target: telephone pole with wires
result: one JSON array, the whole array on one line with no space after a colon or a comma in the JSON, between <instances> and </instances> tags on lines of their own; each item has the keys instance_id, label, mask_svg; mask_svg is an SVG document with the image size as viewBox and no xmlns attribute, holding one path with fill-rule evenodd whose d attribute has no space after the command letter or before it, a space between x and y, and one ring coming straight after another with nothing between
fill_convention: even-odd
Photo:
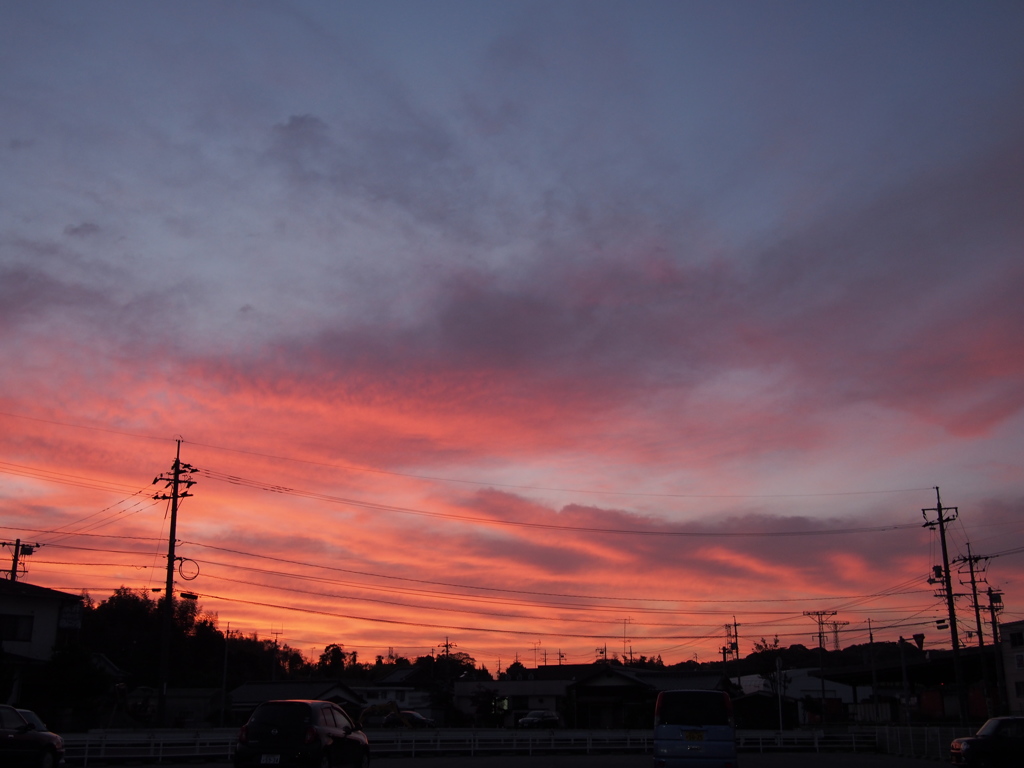
<instances>
[{"instance_id":1,"label":"telephone pole with wires","mask_svg":"<svg viewBox=\"0 0 1024 768\"><path fill-rule=\"evenodd\" d=\"M20 539L16 539L15 542L0 542L0 546L9 547L13 547L12 567L9 573L9 581L18 581L19 572L22 558L33 554L35 549L39 548L41 545L37 543L33 545L23 543Z\"/></svg>"},{"instance_id":2,"label":"telephone pole with wires","mask_svg":"<svg viewBox=\"0 0 1024 768\"><path fill-rule=\"evenodd\" d=\"M961 578L961 584L970 584L972 602L975 613L976 632L980 653L979 655L988 717L994 716L995 708L986 660L983 623L981 616L981 606L978 591L978 566L989 558L972 554L970 542L967 542L967 555L954 558L954 563L968 566L969 582L964 582ZM984 581L984 567L980 568L982 574L980 579Z\"/></svg>"},{"instance_id":3,"label":"telephone pole with wires","mask_svg":"<svg viewBox=\"0 0 1024 768\"><path fill-rule=\"evenodd\" d=\"M824 654L826 642L825 637L825 618L837 616L837 611L804 611L803 615L816 621L818 627L817 638L818 642L819 674L821 685L820 697L821 715L820 713L821 724L824 725L826 718L826 692L824 670Z\"/></svg>"},{"instance_id":4,"label":"telephone pole with wires","mask_svg":"<svg viewBox=\"0 0 1024 768\"><path fill-rule=\"evenodd\" d=\"M176 455L172 465L170 476L162 474L154 479L153 484L165 483L165 488L170 491L153 495L154 500L170 500L170 518L165 590L164 596L160 662L161 684L158 700L158 722L162 725L166 725L166 704L170 670L170 654L171 638L174 622L174 572L177 559L175 555L177 515L180 503L182 499L192 496L188 491L195 483L191 474L197 471L193 466L180 462L181 438L176 440L177 446Z\"/></svg>"},{"instance_id":5,"label":"telephone pole with wires","mask_svg":"<svg viewBox=\"0 0 1024 768\"><path fill-rule=\"evenodd\" d=\"M1002 593L989 586L987 590L992 631L993 645L996 663L995 676L997 682L995 689L995 711L1000 712L1005 711L1004 704L1007 700L1007 692L1005 688L1005 676L1002 655L1000 651L1000 640L997 616L1003 609Z\"/></svg>"},{"instance_id":6,"label":"telephone pole with wires","mask_svg":"<svg viewBox=\"0 0 1024 768\"><path fill-rule=\"evenodd\" d=\"M960 712L959 717L961 725L967 725L967 699L960 655L960 648L953 590L952 585L946 535L946 524L955 521L958 516L958 507L943 507L939 487L935 487L936 497L936 507L921 510L925 520L924 527L937 527L939 532L942 556L941 576L947 605L955 679ZM936 519L931 521L927 515L931 512L936 513ZM945 513L951 513L948 517Z\"/></svg>"}]
</instances>

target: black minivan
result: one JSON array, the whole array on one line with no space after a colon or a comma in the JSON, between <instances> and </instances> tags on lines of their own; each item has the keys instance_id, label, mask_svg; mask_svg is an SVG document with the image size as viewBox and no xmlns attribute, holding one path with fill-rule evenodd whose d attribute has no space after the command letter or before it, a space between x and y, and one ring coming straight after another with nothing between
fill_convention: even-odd
<instances>
[{"instance_id":1,"label":"black minivan","mask_svg":"<svg viewBox=\"0 0 1024 768\"><path fill-rule=\"evenodd\" d=\"M731 699L726 692L711 690L674 690L660 692L656 701L654 741L654 768L737 768L736 738Z\"/></svg>"},{"instance_id":2,"label":"black minivan","mask_svg":"<svg viewBox=\"0 0 1024 768\"><path fill-rule=\"evenodd\" d=\"M366 768L369 764L369 746L367 737L338 705L328 701L312 700L272 700L260 704L240 731L234 757L235 768L250 768L254 766L269 766L315 768Z\"/></svg>"}]
</instances>

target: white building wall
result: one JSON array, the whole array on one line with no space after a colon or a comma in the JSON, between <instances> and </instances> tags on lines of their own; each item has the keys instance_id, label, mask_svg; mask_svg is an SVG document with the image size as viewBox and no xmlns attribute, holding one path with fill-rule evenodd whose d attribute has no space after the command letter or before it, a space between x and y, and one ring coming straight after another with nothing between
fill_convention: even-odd
<instances>
[{"instance_id":1,"label":"white building wall","mask_svg":"<svg viewBox=\"0 0 1024 768\"><path fill-rule=\"evenodd\" d=\"M1009 714L1018 715L1024 715L1024 621L1004 623L1000 625L1001 647L1004 678L1004 687Z\"/></svg>"},{"instance_id":2,"label":"white building wall","mask_svg":"<svg viewBox=\"0 0 1024 768\"><path fill-rule=\"evenodd\" d=\"M0 596L0 615L4 616L5 623L9 622L13 623L29 619L31 627L28 640L7 638L3 640L3 650L8 653L43 661L51 658L57 634L60 611L60 604L54 601L42 601L16 596Z\"/></svg>"},{"instance_id":3,"label":"white building wall","mask_svg":"<svg viewBox=\"0 0 1024 768\"><path fill-rule=\"evenodd\" d=\"M796 699L807 697L814 699L820 699L822 695L822 683L820 678L816 676L817 669L782 670L786 681L783 693L785 697ZM825 679L825 699L838 699L846 704L850 704L867 699L871 694L870 686L854 687ZM768 682L759 675L750 675L739 678L743 693L771 692Z\"/></svg>"}]
</instances>

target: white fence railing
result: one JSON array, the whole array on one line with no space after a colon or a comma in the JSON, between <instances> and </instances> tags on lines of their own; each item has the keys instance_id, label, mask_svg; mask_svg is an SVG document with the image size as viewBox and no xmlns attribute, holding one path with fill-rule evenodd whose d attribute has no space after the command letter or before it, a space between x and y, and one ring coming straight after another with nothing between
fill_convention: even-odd
<instances>
[{"instance_id":1,"label":"white fence railing","mask_svg":"<svg viewBox=\"0 0 1024 768\"><path fill-rule=\"evenodd\" d=\"M606 730L598 731L565 729L547 730L460 729L404 730L368 730L372 750L377 755L406 756L451 753L470 755L493 754L577 753L582 754L619 752L642 753L652 751L653 730Z\"/></svg>"},{"instance_id":2,"label":"white fence railing","mask_svg":"<svg viewBox=\"0 0 1024 768\"><path fill-rule=\"evenodd\" d=\"M133 763L144 762L148 764L186 762L230 762L238 733L238 728L195 730L164 729L154 730L99 730L81 734L71 734L63 735L66 762L69 767L80 768L118 763Z\"/></svg>"},{"instance_id":3,"label":"white fence railing","mask_svg":"<svg viewBox=\"0 0 1024 768\"><path fill-rule=\"evenodd\" d=\"M538 753L651 753L653 734L651 730L525 730L444 728L419 730L389 729L367 729L372 751L377 756L514 754L527 755ZM65 735L66 760L70 768L84 768L122 762L142 762L149 764L185 762L230 762L238 732L236 728L202 730L102 731ZM743 752L882 752L912 757L948 760L949 744L954 737L964 735L963 729L944 727L911 727L879 726L858 728L842 732L788 731L783 732L742 730L737 733L738 748Z\"/></svg>"},{"instance_id":4,"label":"white fence railing","mask_svg":"<svg viewBox=\"0 0 1024 768\"><path fill-rule=\"evenodd\" d=\"M850 753L878 751L877 739L872 731L840 732L804 731L742 731L737 731L737 747L742 752L838 752Z\"/></svg>"},{"instance_id":5,"label":"white fence railing","mask_svg":"<svg viewBox=\"0 0 1024 768\"><path fill-rule=\"evenodd\" d=\"M977 729L945 726L878 726L872 729L876 735L880 751L890 754L895 754L918 758L936 759L942 762L950 762L950 745L954 738L973 734Z\"/></svg>"}]
</instances>

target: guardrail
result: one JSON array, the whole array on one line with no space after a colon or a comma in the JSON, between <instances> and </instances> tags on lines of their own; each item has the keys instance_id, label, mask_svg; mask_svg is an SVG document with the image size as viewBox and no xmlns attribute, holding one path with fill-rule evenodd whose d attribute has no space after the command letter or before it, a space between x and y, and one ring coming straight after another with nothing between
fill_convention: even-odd
<instances>
[{"instance_id":1,"label":"guardrail","mask_svg":"<svg viewBox=\"0 0 1024 768\"><path fill-rule=\"evenodd\" d=\"M867 731L835 732L811 731L737 731L737 749L742 752L832 752L853 753L878 751L878 741L874 733Z\"/></svg>"},{"instance_id":2,"label":"guardrail","mask_svg":"<svg viewBox=\"0 0 1024 768\"><path fill-rule=\"evenodd\" d=\"M566 729L548 730L456 729L407 730L401 729L367 730L373 754L385 756L406 756L452 754L470 755L493 754L533 755L538 753L549 754L559 752L581 754L604 753L643 753L652 751L653 730L615 730L599 731Z\"/></svg>"},{"instance_id":3,"label":"guardrail","mask_svg":"<svg viewBox=\"0 0 1024 768\"><path fill-rule=\"evenodd\" d=\"M879 726L874 729L881 750L889 754L895 754L917 758L934 759L944 762L949 762L951 741L955 738L974 734L977 728L970 728L943 726Z\"/></svg>"},{"instance_id":4,"label":"guardrail","mask_svg":"<svg viewBox=\"0 0 1024 768\"><path fill-rule=\"evenodd\" d=\"M470 729L446 728L423 730L388 729L367 729L373 754L379 756L405 756L453 754L469 755L490 754L580 753L651 752L652 730L611 730L607 731ZM64 736L67 764L84 768L124 762L168 763L181 762L230 762L238 732L233 728L205 730L99 731Z\"/></svg>"},{"instance_id":5,"label":"guardrail","mask_svg":"<svg viewBox=\"0 0 1024 768\"><path fill-rule=\"evenodd\" d=\"M442 728L418 730L394 729L367 729L373 754L380 756L472 755L493 754L526 755L560 753L651 753L654 733L650 730L522 730ZM66 761L71 768L84 768L122 763L168 764L182 762L230 763L238 732L236 728L217 729L129 731L107 730L65 735ZM913 757L948 759L949 742L963 730L949 727L878 727L855 728L842 732L802 731L737 731L737 742L740 752L881 752Z\"/></svg>"},{"instance_id":6,"label":"guardrail","mask_svg":"<svg viewBox=\"0 0 1024 768\"><path fill-rule=\"evenodd\" d=\"M238 734L238 728L195 730L163 729L146 731L106 730L64 735L65 759L68 766L83 767L137 762L154 763L196 762L230 762Z\"/></svg>"}]
</instances>

